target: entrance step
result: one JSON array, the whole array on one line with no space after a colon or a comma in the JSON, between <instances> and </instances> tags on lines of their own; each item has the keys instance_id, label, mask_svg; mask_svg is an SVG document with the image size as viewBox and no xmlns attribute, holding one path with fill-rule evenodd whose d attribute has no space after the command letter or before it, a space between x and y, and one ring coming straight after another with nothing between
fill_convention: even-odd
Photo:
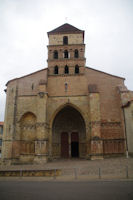
<instances>
[{"instance_id":1,"label":"entrance step","mask_svg":"<svg viewBox=\"0 0 133 200\"><path fill-rule=\"evenodd\" d=\"M33 177L31 176L38 177L52 177L61 175L61 169L50 169L46 170L1 170L0 173L0 177Z\"/></svg>"}]
</instances>

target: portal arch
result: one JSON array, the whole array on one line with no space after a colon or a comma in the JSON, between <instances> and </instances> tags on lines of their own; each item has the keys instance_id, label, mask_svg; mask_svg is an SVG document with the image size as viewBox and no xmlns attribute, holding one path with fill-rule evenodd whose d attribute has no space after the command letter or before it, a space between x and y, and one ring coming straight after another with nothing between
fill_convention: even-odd
<instances>
[{"instance_id":1,"label":"portal arch","mask_svg":"<svg viewBox=\"0 0 133 200\"><path fill-rule=\"evenodd\" d=\"M69 103L61 108L56 113L52 122L52 128L51 126L52 134L52 157L58 158L63 157L85 157L86 155L86 128L84 119L79 111L71 105ZM62 141L64 141L63 145L62 142ZM66 147L66 149L62 149ZM63 150L64 154L62 152Z\"/></svg>"}]
</instances>

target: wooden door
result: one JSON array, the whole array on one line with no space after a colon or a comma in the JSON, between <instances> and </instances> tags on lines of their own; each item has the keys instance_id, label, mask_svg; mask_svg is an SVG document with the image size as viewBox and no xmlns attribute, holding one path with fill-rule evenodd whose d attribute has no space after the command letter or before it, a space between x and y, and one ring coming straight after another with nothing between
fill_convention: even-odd
<instances>
[{"instance_id":1,"label":"wooden door","mask_svg":"<svg viewBox=\"0 0 133 200\"><path fill-rule=\"evenodd\" d=\"M68 133L66 132L62 132L61 135L61 157L64 158L68 158L69 156L69 146L68 137Z\"/></svg>"}]
</instances>

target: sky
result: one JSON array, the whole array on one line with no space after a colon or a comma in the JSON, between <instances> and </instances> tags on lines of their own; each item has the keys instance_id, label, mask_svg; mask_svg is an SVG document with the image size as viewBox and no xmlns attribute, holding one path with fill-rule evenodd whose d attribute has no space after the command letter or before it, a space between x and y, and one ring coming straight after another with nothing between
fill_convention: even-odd
<instances>
[{"instance_id":1,"label":"sky","mask_svg":"<svg viewBox=\"0 0 133 200\"><path fill-rule=\"evenodd\" d=\"M133 75L133 0L58 0L0 0L0 121L4 120L5 105L6 99L6 95L4 91L6 83L10 80L39 70L47 67L47 50L48 40L47 33L65 23L68 23L82 30L85 30L86 58L86 66L102 71L118 76L125 77L125 84L129 90L133 90L133 81L132 83Z\"/></svg>"}]
</instances>

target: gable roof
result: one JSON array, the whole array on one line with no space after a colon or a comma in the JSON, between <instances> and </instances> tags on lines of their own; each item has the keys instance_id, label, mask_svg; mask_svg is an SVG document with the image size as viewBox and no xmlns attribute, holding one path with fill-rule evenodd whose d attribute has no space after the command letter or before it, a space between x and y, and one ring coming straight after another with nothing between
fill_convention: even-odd
<instances>
[{"instance_id":1,"label":"gable roof","mask_svg":"<svg viewBox=\"0 0 133 200\"><path fill-rule=\"evenodd\" d=\"M48 32L48 36L51 34L56 34L63 33L61 34L66 33L83 33L84 35L84 31L77 28L67 23L64 24L56 28L51 31Z\"/></svg>"},{"instance_id":2,"label":"gable roof","mask_svg":"<svg viewBox=\"0 0 133 200\"><path fill-rule=\"evenodd\" d=\"M6 84L6 87L10 82L14 81L19 80L19 79L27 77L35 74L42 71L48 70L48 68L44 68L44 69L39 70L29 74L25 75L21 77L9 80Z\"/></svg>"},{"instance_id":3,"label":"gable roof","mask_svg":"<svg viewBox=\"0 0 133 200\"><path fill-rule=\"evenodd\" d=\"M89 70L89 69L94 71L102 73L113 77L119 78L125 80L125 78L124 77L120 77L115 75L104 72L93 68L86 66L86 69Z\"/></svg>"}]
</instances>

